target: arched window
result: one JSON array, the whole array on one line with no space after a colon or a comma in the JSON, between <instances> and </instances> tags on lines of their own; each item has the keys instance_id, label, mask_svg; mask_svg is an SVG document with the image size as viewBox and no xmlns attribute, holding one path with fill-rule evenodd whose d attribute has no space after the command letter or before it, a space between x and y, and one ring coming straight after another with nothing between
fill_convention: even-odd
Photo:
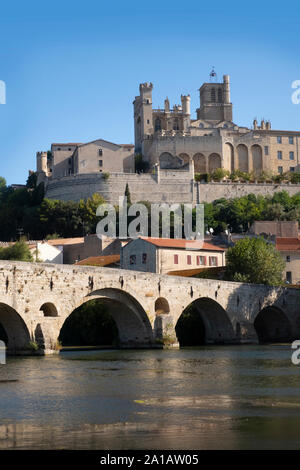
<instances>
[{"instance_id":1,"label":"arched window","mask_svg":"<svg viewBox=\"0 0 300 470\"><path fill-rule=\"evenodd\" d=\"M173 124L173 130L179 130L178 118L175 118Z\"/></svg>"},{"instance_id":2,"label":"arched window","mask_svg":"<svg viewBox=\"0 0 300 470\"><path fill-rule=\"evenodd\" d=\"M216 93L215 88L212 88L211 93L211 101L214 102L216 101Z\"/></svg>"},{"instance_id":3,"label":"arched window","mask_svg":"<svg viewBox=\"0 0 300 470\"><path fill-rule=\"evenodd\" d=\"M201 129L204 128L204 124L202 123L200 123L199 125L199 129L200 127Z\"/></svg>"},{"instance_id":4,"label":"arched window","mask_svg":"<svg viewBox=\"0 0 300 470\"><path fill-rule=\"evenodd\" d=\"M218 90L218 102L221 103L222 103L222 90L220 87Z\"/></svg>"},{"instance_id":5,"label":"arched window","mask_svg":"<svg viewBox=\"0 0 300 470\"><path fill-rule=\"evenodd\" d=\"M155 131L157 131L161 130L161 122L160 118L156 118L155 123Z\"/></svg>"}]
</instances>

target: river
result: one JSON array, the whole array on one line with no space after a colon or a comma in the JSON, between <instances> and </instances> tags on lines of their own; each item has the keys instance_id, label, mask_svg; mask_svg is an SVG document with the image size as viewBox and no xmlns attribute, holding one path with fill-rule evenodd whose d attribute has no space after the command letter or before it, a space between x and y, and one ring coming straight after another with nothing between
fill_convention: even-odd
<instances>
[{"instance_id":1,"label":"river","mask_svg":"<svg viewBox=\"0 0 300 470\"><path fill-rule=\"evenodd\" d=\"M300 448L300 366L291 364L291 349L289 345L260 346L247 345L241 346L208 346L190 349L170 350L139 350L71 351L45 357L9 357L6 365L0 365L0 449L295 449Z\"/></svg>"}]
</instances>

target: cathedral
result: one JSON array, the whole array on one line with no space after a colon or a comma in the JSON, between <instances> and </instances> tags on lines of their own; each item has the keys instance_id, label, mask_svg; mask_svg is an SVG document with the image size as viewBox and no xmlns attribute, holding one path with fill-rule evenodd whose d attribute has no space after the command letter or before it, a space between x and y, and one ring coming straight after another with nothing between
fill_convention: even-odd
<instances>
[{"instance_id":1,"label":"cathedral","mask_svg":"<svg viewBox=\"0 0 300 470\"><path fill-rule=\"evenodd\" d=\"M178 195L182 201L195 200L193 189L187 195L187 188L191 181L195 184L195 173L202 174L211 173L220 167L231 173L238 170L259 176L262 172L273 175L300 171L300 132L279 130L273 130L269 121L261 120L260 124L255 118L251 128L240 126L233 121L233 107L230 94L230 75L223 75L223 82L218 82L214 70L210 75L210 80L202 85L199 91L200 103L192 117L190 95L181 95L181 103L171 106L168 98L165 99L163 108L154 110L152 103L153 83L142 83L139 88L140 94L133 99L135 144L117 144L100 138L88 143L53 143L50 150L37 153L37 168L38 182L44 182L47 197L70 200L89 197L93 192L100 192L105 199L115 201L119 194L124 194L124 185L129 184L136 200L153 199L156 192L163 201L174 201ZM144 181L137 170L136 161L142 164Z\"/></svg>"},{"instance_id":2,"label":"cathedral","mask_svg":"<svg viewBox=\"0 0 300 470\"><path fill-rule=\"evenodd\" d=\"M222 84L215 81L216 74L213 70L210 76L211 81L202 85L199 91L200 97L200 106L196 110L196 119L192 119L190 96L181 96L181 104L175 105L171 108L167 97L165 100L163 109L152 109L152 95L153 87L152 83L144 83L140 85L140 95L135 98L134 104L135 153L142 155L143 160L150 169L157 163L161 169L185 169L189 165L193 164L195 173L210 173L219 168L224 168L231 173L235 170L240 170L244 172L252 172L258 176L262 171L274 174L297 171L299 157L300 132L278 131L271 129L271 122L262 120L260 126L255 118L252 128L241 127L233 122L233 107L230 96L230 75L224 75Z\"/></svg>"}]
</instances>

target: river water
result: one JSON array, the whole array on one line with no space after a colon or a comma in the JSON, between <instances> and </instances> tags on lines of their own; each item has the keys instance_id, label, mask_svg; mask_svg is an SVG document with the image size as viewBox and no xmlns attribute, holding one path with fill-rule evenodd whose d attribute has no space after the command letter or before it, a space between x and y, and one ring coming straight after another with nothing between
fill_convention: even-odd
<instances>
[{"instance_id":1,"label":"river water","mask_svg":"<svg viewBox=\"0 0 300 470\"><path fill-rule=\"evenodd\" d=\"M0 365L0 449L295 449L300 448L300 366L291 364L291 349L289 345L261 346L213 346L176 350L126 350L63 352L56 356L38 357L8 358L7 365Z\"/></svg>"}]
</instances>

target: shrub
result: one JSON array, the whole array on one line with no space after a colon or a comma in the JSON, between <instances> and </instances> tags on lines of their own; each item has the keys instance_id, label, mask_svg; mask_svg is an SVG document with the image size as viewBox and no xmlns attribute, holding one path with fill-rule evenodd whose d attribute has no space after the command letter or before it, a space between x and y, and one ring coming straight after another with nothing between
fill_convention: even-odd
<instances>
[{"instance_id":1,"label":"shrub","mask_svg":"<svg viewBox=\"0 0 300 470\"><path fill-rule=\"evenodd\" d=\"M110 173L108 172L104 172L103 171L102 176L104 180L108 180L110 176Z\"/></svg>"},{"instance_id":2,"label":"shrub","mask_svg":"<svg viewBox=\"0 0 300 470\"><path fill-rule=\"evenodd\" d=\"M39 349L39 348L38 344L34 341L30 341L28 344L27 348L32 351L38 351Z\"/></svg>"},{"instance_id":3,"label":"shrub","mask_svg":"<svg viewBox=\"0 0 300 470\"><path fill-rule=\"evenodd\" d=\"M211 174L211 178L216 181L220 181L226 177L229 177L230 173L229 171L222 168L216 168Z\"/></svg>"},{"instance_id":4,"label":"shrub","mask_svg":"<svg viewBox=\"0 0 300 470\"><path fill-rule=\"evenodd\" d=\"M195 175L194 177L195 181L199 182L203 181L205 182L209 182L211 179L211 175L207 173L195 173Z\"/></svg>"},{"instance_id":5,"label":"shrub","mask_svg":"<svg viewBox=\"0 0 300 470\"><path fill-rule=\"evenodd\" d=\"M294 172L290 173L290 179L291 183L295 184L299 184L300 182L300 172Z\"/></svg>"}]
</instances>

